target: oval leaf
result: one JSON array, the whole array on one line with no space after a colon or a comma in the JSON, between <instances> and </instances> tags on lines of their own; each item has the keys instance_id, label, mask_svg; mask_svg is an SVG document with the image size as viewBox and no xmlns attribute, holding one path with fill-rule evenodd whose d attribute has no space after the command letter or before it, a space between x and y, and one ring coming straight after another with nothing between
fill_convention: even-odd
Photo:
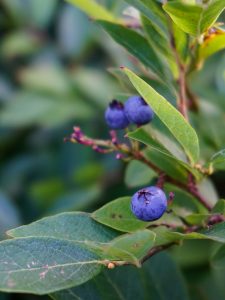
<instances>
[{"instance_id":1,"label":"oval leaf","mask_svg":"<svg viewBox=\"0 0 225 300\"><path fill-rule=\"evenodd\" d=\"M197 135L195 131L185 119L165 98L158 93L149 85L130 70L126 68L124 70L130 80L136 89L139 93L152 108L157 115L183 147L186 153L190 159L192 163L197 162L199 155L199 146L198 139Z\"/></svg>"},{"instance_id":2,"label":"oval leaf","mask_svg":"<svg viewBox=\"0 0 225 300\"><path fill-rule=\"evenodd\" d=\"M118 22L118 20L107 10L105 8L94 1L90 0L65 0L68 2L76 6L92 18L96 20L104 20L114 22Z\"/></svg>"},{"instance_id":3,"label":"oval leaf","mask_svg":"<svg viewBox=\"0 0 225 300\"><path fill-rule=\"evenodd\" d=\"M164 10L168 13L176 25L182 29L185 32L195 36L198 36L204 32L215 22L218 17L222 12L225 6L224 0L216 0L208 1L208 4L197 5L193 5L182 2L177 0L175 1L171 1L167 3L163 6Z\"/></svg>"},{"instance_id":4,"label":"oval leaf","mask_svg":"<svg viewBox=\"0 0 225 300\"><path fill-rule=\"evenodd\" d=\"M101 270L101 261L98 256L74 242L49 238L30 237L26 238L8 240L0 243L0 290L10 292L20 292L40 294L45 294L59 290L82 284L98 274Z\"/></svg>"},{"instance_id":5,"label":"oval leaf","mask_svg":"<svg viewBox=\"0 0 225 300\"><path fill-rule=\"evenodd\" d=\"M77 241L86 241L107 242L118 236L117 232L96 222L91 218L89 214L85 213L75 212L69 213L64 213L50 217L47 217L27 225L22 226L11 230L6 233L12 237L29 237L33 236L38 237L49 237L68 240Z\"/></svg>"},{"instance_id":6,"label":"oval leaf","mask_svg":"<svg viewBox=\"0 0 225 300\"><path fill-rule=\"evenodd\" d=\"M141 35L135 31L127 28L121 25L108 22L104 21L99 21L99 23L114 40L122 46L126 48L129 52L141 61L145 66L150 68L153 72L159 76L159 78L163 78L167 81L168 76L165 77L164 68L153 48L149 44L147 40Z\"/></svg>"}]
</instances>

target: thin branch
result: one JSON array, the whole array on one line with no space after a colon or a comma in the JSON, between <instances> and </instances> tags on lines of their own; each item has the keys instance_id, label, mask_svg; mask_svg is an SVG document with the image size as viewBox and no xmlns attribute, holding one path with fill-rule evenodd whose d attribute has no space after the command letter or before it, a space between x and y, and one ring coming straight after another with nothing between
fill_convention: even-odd
<instances>
[{"instance_id":1,"label":"thin branch","mask_svg":"<svg viewBox=\"0 0 225 300\"><path fill-rule=\"evenodd\" d=\"M128 145L124 143L120 144L114 131L110 131L111 140L101 140L93 139L85 135L84 134L79 127L74 127L74 130L70 137L65 139L66 141L68 140L74 143L79 143L91 147L95 151L100 153L105 154L112 152L120 152L116 156L117 159L122 159L125 161L131 158L138 160L144 163L157 173L160 176L162 176L163 171L157 166L153 163L147 159L145 157L142 152L141 152L129 147ZM182 183L179 181L173 178L168 175L164 177L165 181L173 184L183 189L195 197L210 211L212 207L208 204L206 199L202 196L198 190L195 182L193 182L191 186L189 181L187 184ZM124 155L123 157L122 152Z\"/></svg>"},{"instance_id":2,"label":"thin branch","mask_svg":"<svg viewBox=\"0 0 225 300\"><path fill-rule=\"evenodd\" d=\"M160 252L169 248L172 246L178 244L174 242L173 242L163 245L158 246L151 248L147 254L142 258L141 263L142 264L146 261L151 257L159 252Z\"/></svg>"}]
</instances>

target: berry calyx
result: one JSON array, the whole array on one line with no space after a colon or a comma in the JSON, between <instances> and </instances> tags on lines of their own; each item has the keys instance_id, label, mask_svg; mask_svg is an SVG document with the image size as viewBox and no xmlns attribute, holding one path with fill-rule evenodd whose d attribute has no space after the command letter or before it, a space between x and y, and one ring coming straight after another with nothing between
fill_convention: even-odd
<instances>
[{"instance_id":1,"label":"berry calyx","mask_svg":"<svg viewBox=\"0 0 225 300\"><path fill-rule=\"evenodd\" d=\"M140 126L148 123L151 122L154 116L154 113L150 106L148 105L142 97L138 96L132 96L128 98L128 99L125 103L124 107L125 113L128 119L131 123L134 123Z\"/></svg>"},{"instance_id":2,"label":"berry calyx","mask_svg":"<svg viewBox=\"0 0 225 300\"><path fill-rule=\"evenodd\" d=\"M126 128L129 124L129 120L128 120L124 110L124 105L120 102L116 100L113 100L109 105L105 112L105 119L108 126L112 129L122 129Z\"/></svg>"},{"instance_id":3,"label":"berry calyx","mask_svg":"<svg viewBox=\"0 0 225 300\"><path fill-rule=\"evenodd\" d=\"M131 209L134 215L139 219L143 221L153 221L158 219L163 215L166 210L167 206L167 199L165 194L163 190L155 186L151 186L142 189L136 192L133 196L131 202Z\"/></svg>"}]
</instances>

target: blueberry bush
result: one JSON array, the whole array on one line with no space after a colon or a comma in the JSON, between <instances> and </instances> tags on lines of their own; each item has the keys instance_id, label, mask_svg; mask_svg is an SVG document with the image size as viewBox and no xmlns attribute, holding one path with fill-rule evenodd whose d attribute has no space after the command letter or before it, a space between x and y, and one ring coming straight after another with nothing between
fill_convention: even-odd
<instances>
[{"instance_id":1,"label":"blueberry bush","mask_svg":"<svg viewBox=\"0 0 225 300\"><path fill-rule=\"evenodd\" d=\"M225 202L222 198L225 161L224 99L225 95L225 30L223 26L225 0L136 0L114 1L68 0L69 4L49 0L41 6L36 0L14 2L6 0L2 2L4 26L8 26L6 21L8 14L15 22L12 33L3 40L1 65L6 66L15 58L17 79L12 69L7 76L8 83L4 98L14 97L14 101L6 100L0 112L1 136L6 138L4 150L11 149L7 142L7 136L12 134L18 146L20 142L12 128L16 127L35 147L47 134L34 129L40 126L46 128L53 141L63 132L65 150L51 161L31 159L31 167L46 169L64 156L68 158L67 166L73 165L73 159L89 162L80 166L84 171L75 176L79 185L66 194L67 187L58 178L32 189L39 201L39 214L24 219L28 225L19 226L20 220L5 226L7 237L2 233L0 245L0 292L5 292L44 295L56 300L66 299L169 299L194 299L219 300L225 298ZM96 57L82 58L83 53L88 51L88 46L94 51L99 48L104 49L104 56L111 57L109 73L101 71L97 85L96 73L84 66L77 68L77 60L89 61L97 69L102 62L95 64ZM59 15L59 27L56 35L50 20L56 11ZM52 44L57 34L59 41L58 51L52 56ZM125 167L124 180L128 188L124 189L122 176L114 170ZM73 40L73 31L82 32L80 40ZM20 92L13 93L11 85L20 85ZM42 148L51 156L53 145ZM27 199L24 210L34 208ZM23 171L18 163L18 173L15 184ZM5 87L6 78L0 76L0 83ZM35 6L25 14L28 3ZM106 172L101 172L100 161L105 165ZM93 44L90 32L98 36ZM19 19L15 3L21 8ZM64 170L71 182L70 171ZM43 193L45 199L49 198L50 204L42 200ZM96 182L100 179L105 182L103 186ZM114 40L106 43L108 36ZM95 132L96 122L100 128ZM29 198L24 191L24 199ZM30 132L25 132L30 125ZM117 182L117 187L110 182Z\"/></svg>"}]
</instances>

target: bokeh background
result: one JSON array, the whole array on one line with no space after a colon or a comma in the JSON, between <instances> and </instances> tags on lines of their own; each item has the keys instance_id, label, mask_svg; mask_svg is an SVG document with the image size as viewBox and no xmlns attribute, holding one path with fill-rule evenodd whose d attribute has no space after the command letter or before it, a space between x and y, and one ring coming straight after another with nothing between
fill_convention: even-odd
<instances>
[{"instance_id":1,"label":"bokeh background","mask_svg":"<svg viewBox=\"0 0 225 300\"><path fill-rule=\"evenodd\" d=\"M126 186L123 177L125 170L124 164L115 159L114 155L102 155L82 146L64 142L63 139L71 133L74 125L80 126L88 135L98 138L106 138L109 134L104 122L104 110L110 100L125 93L124 87L112 76L112 68L122 65L132 66L133 60L124 50L113 42L98 26L79 10L62 0L0 0L0 32L1 36L0 47L0 238L5 239L5 230L22 224L26 224L44 216L62 212L76 210L91 211L120 196L132 194L133 189ZM211 113L199 130L201 134L208 134L210 125L220 122L220 130L215 130L216 127L210 126L210 149L222 149L225 143L224 136L224 122L225 101L225 54L221 52L208 60L201 72L194 77L192 87L197 93L206 99L206 108ZM206 246L202 243L194 262L189 257L190 243L178 258L186 271L186 275L192 278L194 274L207 288L208 282L205 273L205 264ZM98 1L117 14L121 13L126 6L122 0L102 0ZM220 172L212 178L221 198L225 195L224 182L224 173ZM0 299L39 299L40 297L21 295L11 295L1 294ZM220 119L213 108L212 100L216 102L219 108ZM187 268L193 264L193 268Z\"/></svg>"}]
</instances>

